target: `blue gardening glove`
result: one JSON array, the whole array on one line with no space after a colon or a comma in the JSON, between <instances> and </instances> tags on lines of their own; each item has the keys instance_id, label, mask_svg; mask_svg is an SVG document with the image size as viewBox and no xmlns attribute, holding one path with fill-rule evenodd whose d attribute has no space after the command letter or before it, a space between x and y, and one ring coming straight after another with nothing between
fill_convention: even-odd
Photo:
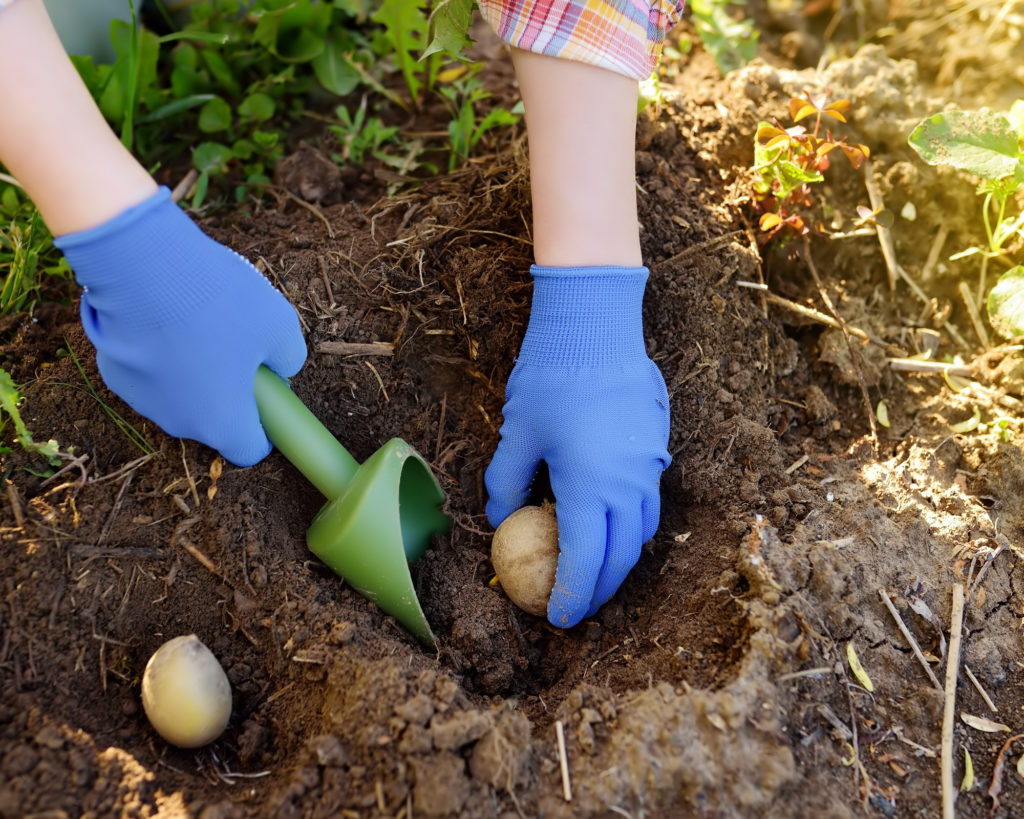
<instances>
[{"instance_id":1,"label":"blue gardening glove","mask_svg":"<svg viewBox=\"0 0 1024 819\"><path fill-rule=\"evenodd\" d=\"M195 439L218 450L225 459L240 466L250 466L266 456L272 448L261 426L254 396L254 375L262 362L285 378L298 372L307 353L295 311L283 295L243 257L205 235L171 199L169 190L162 188L150 198L97 227L55 239L84 289L81 299L81 317L86 333L96 348L98 369L107 386L137 411L173 436Z\"/></svg>"},{"instance_id":2,"label":"blue gardening glove","mask_svg":"<svg viewBox=\"0 0 1024 819\"><path fill-rule=\"evenodd\" d=\"M668 464L669 406L666 388L659 370L646 354L642 329L642 298L648 274L647 268L607 267L555 268L533 266L534 290L530 319L520 354L507 384L501 440L485 476L489 497L486 514L494 527L526 502L530 486L541 459L548 467L558 523L560 555L554 588L548 606L548 620L558 627L570 627L592 614L613 595L639 558L642 544L654 536L660 515L659 479Z\"/></svg>"}]
</instances>

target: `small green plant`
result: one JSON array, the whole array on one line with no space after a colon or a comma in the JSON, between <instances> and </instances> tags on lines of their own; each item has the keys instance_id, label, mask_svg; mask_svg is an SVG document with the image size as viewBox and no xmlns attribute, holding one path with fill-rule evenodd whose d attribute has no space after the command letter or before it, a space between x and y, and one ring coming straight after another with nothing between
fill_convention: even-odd
<instances>
[{"instance_id":1,"label":"small green plant","mask_svg":"<svg viewBox=\"0 0 1024 819\"><path fill-rule=\"evenodd\" d=\"M35 208L13 184L0 188L0 270L6 271L0 286L0 315L29 309L36 302L40 300L45 290L49 290L51 299L56 289L65 287L71 280L70 270L65 260L52 246L52 237Z\"/></svg>"},{"instance_id":2,"label":"small green plant","mask_svg":"<svg viewBox=\"0 0 1024 819\"><path fill-rule=\"evenodd\" d=\"M426 6L425 0L384 0L372 19L383 26L383 38L389 46L390 55L404 78L413 108L419 108L423 91L432 91L443 59L437 52L426 53L430 42L429 22L424 10Z\"/></svg>"},{"instance_id":3,"label":"small green plant","mask_svg":"<svg viewBox=\"0 0 1024 819\"><path fill-rule=\"evenodd\" d=\"M754 27L753 20L737 20L729 13L729 6L733 5L732 0L691 0L690 8L695 28L706 50L711 54L723 75L740 68L756 56L759 34Z\"/></svg>"},{"instance_id":4,"label":"small green plant","mask_svg":"<svg viewBox=\"0 0 1024 819\"><path fill-rule=\"evenodd\" d=\"M453 69L448 84L439 87L439 94L445 101L451 115L448 130L450 143L449 162L449 172L467 159L471 151L480 141L485 133L494 128L516 123L519 118L516 113L500 108L492 108L483 118L478 120L477 105L492 96L484 90L477 75L482 66L478 63Z\"/></svg>"},{"instance_id":5,"label":"small green plant","mask_svg":"<svg viewBox=\"0 0 1024 819\"><path fill-rule=\"evenodd\" d=\"M967 248L950 258L954 260L981 255L977 300L986 303L990 322L996 331L1008 338L1024 335L1024 266L1012 265L1000 278L985 298L987 266L991 259L1009 260L1024 245L1024 212L1016 200L1024 186L1024 100L1017 100L1008 112L954 110L933 115L922 121L909 136L909 145L930 165L947 165L982 178L976 192L982 197L981 219L986 245Z\"/></svg>"},{"instance_id":6,"label":"small green plant","mask_svg":"<svg viewBox=\"0 0 1024 819\"><path fill-rule=\"evenodd\" d=\"M791 98L789 105L790 117L794 124L786 129L776 121L759 123L755 137L755 169L759 175L754 187L756 204L760 213L759 224L767 242L778 236L783 239L807 234L814 230L824 233L826 228L819 222L815 222L812 210L815 204L812 185L824 181L823 172L830 167L832 152L839 149L855 169L860 167L870 154L868 146L848 143L843 137L835 137L827 127L822 134L822 127L825 117L844 123L851 104L846 99L828 103L827 92L815 94L805 90L804 96ZM813 116L814 128L809 131L799 122ZM860 213L862 218L870 218L873 214Z\"/></svg>"},{"instance_id":7,"label":"small green plant","mask_svg":"<svg viewBox=\"0 0 1024 819\"><path fill-rule=\"evenodd\" d=\"M0 432L6 425L5 417L10 419L14 426L15 437L20 445L27 451L36 453L44 457L51 466L58 466L61 462L61 453L55 439L42 443L36 442L21 417L18 407L21 398L19 390L8 373L0 367ZM11 451L0 444L0 453Z\"/></svg>"},{"instance_id":8,"label":"small green plant","mask_svg":"<svg viewBox=\"0 0 1024 819\"><path fill-rule=\"evenodd\" d=\"M398 135L400 130L398 126L385 126L380 118L373 116L367 117L367 99L364 95L354 114L344 105L339 106L334 110L341 124L327 126L337 139L341 150L332 156L340 164L349 164L362 165L367 157L371 156L391 166L398 166L403 162L403 158L390 155L383 150L385 145L398 143Z\"/></svg>"}]
</instances>

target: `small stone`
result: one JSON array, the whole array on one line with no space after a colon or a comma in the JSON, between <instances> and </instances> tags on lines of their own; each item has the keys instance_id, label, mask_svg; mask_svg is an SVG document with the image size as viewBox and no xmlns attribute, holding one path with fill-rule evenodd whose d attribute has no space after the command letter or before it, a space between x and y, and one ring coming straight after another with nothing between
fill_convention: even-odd
<instances>
[{"instance_id":1,"label":"small stone","mask_svg":"<svg viewBox=\"0 0 1024 819\"><path fill-rule=\"evenodd\" d=\"M319 765L324 766L340 767L348 761L348 753L337 736L331 734L317 736L310 739L307 745L316 758Z\"/></svg>"}]
</instances>

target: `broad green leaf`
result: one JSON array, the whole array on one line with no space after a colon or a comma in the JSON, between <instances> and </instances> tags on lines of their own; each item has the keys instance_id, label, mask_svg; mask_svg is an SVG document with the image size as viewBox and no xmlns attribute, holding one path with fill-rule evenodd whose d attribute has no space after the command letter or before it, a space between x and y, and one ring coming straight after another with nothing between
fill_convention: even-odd
<instances>
[{"instance_id":1,"label":"broad green leaf","mask_svg":"<svg viewBox=\"0 0 1024 819\"><path fill-rule=\"evenodd\" d=\"M309 62L324 50L333 7L325 3L314 3L309 0L294 0L289 3L262 4L276 6L271 9L265 9L258 14L258 21L252 36L256 42L265 46L271 53L288 62Z\"/></svg>"},{"instance_id":2,"label":"broad green leaf","mask_svg":"<svg viewBox=\"0 0 1024 819\"><path fill-rule=\"evenodd\" d=\"M474 4L473 0L439 0L433 4L429 20L428 43L421 56L421 60L435 53L442 52L455 59L463 59L462 54L464 50L471 42L469 32Z\"/></svg>"},{"instance_id":3,"label":"broad green leaf","mask_svg":"<svg viewBox=\"0 0 1024 819\"><path fill-rule=\"evenodd\" d=\"M206 133L215 133L229 129L232 122L232 110L226 101L219 97L215 97L204 104L200 112L198 123L200 130Z\"/></svg>"},{"instance_id":4,"label":"broad green leaf","mask_svg":"<svg viewBox=\"0 0 1024 819\"><path fill-rule=\"evenodd\" d=\"M324 50L311 62L318 82L327 90L339 96L344 96L354 91L360 81L360 74L353 66L351 57L346 51L347 43L343 38L333 35L327 39Z\"/></svg>"},{"instance_id":5,"label":"broad green leaf","mask_svg":"<svg viewBox=\"0 0 1024 819\"><path fill-rule=\"evenodd\" d=\"M221 173L226 165L234 156L230 147L221 143L213 142L203 142L196 147L193 153L193 162L197 170L203 173Z\"/></svg>"},{"instance_id":6,"label":"broad green leaf","mask_svg":"<svg viewBox=\"0 0 1024 819\"><path fill-rule=\"evenodd\" d=\"M1018 265L1002 274L988 295L987 306L989 320L995 330L1006 339L1024 335L1024 266Z\"/></svg>"},{"instance_id":7,"label":"broad green leaf","mask_svg":"<svg viewBox=\"0 0 1024 819\"><path fill-rule=\"evenodd\" d=\"M823 181L824 177L820 172L808 170L797 164L783 159L772 166L775 177L779 180L781 187L778 198L783 199L802 185Z\"/></svg>"},{"instance_id":8,"label":"broad green leaf","mask_svg":"<svg viewBox=\"0 0 1024 819\"><path fill-rule=\"evenodd\" d=\"M256 92L246 97L240 104L238 108L239 115L251 119L259 121L264 121L270 119L274 114L276 106L274 100L266 94L260 92Z\"/></svg>"},{"instance_id":9,"label":"broad green leaf","mask_svg":"<svg viewBox=\"0 0 1024 819\"><path fill-rule=\"evenodd\" d=\"M948 111L931 116L920 123L909 136L909 143L927 163L934 165L945 164L988 179L998 179L1015 174L1024 166L1018 144L1018 136L1004 114L983 111Z\"/></svg>"}]
</instances>

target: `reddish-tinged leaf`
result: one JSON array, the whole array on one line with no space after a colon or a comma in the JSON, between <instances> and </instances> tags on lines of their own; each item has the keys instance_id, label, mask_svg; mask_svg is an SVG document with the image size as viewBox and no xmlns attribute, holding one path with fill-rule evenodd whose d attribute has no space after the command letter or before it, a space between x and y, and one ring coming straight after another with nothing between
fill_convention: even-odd
<instances>
[{"instance_id":1,"label":"reddish-tinged leaf","mask_svg":"<svg viewBox=\"0 0 1024 819\"><path fill-rule=\"evenodd\" d=\"M780 145L787 144L792 140L788 135L784 133L774 137L763 145L767 148L774 148Z\"/></svg>"},{"instance_id":2,"label":"reddish-tinged leaf","mask_svg":"<svg viewBox=\"0 0 1024 819\"><path fill-rule=\"evenodd\" d=\"M812 105L804 102L792 117L793 121L797 122L809 116L816 114L818 110Z\"/></svg>"},{"instance_id":3,"label":"reddish-tinged leaf","mask_svg":"<svg viewBox=\"0 0 1024 819\"><path fill-rule=\"evenodd\" d=\"M817 148L817 153L819 156L823 156L830 152L839 146L839 144L834 142L821 142Z\"/></svg>"},{"instance_id":4,"label":"reddish-tinged leaf","mask_svg":"<svg viewBox=\"0 0 1024 819\"><path fill-rule=\"evenodd\" d=\"M758 128L756 134L756 138L758 142L763 143L779 135L784 135L786 131L767 123L762 123Z\"/></svg>"},{"instance_id":5,"label":"reddish-tinged leaf","mask_svg":"<svg viewBox=\"0 0 1024 819\"><path fill-rule=\"evenodd\" d=\"M805 100L799 97L794 97L790 99L788 106L791 118L796 119L797 114L807 103Z\"/></svg>"},{"instance_id":6,"label":"reddish-tinged leaf","mask_svg":"<svg viewBox=\"0 0 1024 819\"><path fill-rule=\"evenodd\" d=\"M855 169L859 169L864 163L868 156L866 146L850 146L840 143L838 147L842 150L845 155Z\"/></svg>"},{"instance_id":7,"label":"reddish-tinged leaf","mask_svg":"<svg viewBox=\"0 0 1024 819\"><path fill-rule=\"evenodd\" d=\"M822 113L844 123L847 121L843 114L835 110L825 109Z\"/></svg>"},{"instance_id":8,"label":"reddish-tinged leaf","mask_svg":"<svg viewBox=\"0 0 1024 819\"><path fill-rule=\"evenodd\" d=\"M851 102L847 99L841 99L833 102L826 106L826 110L831 110L846 114L851 107Z\"/></svg>"},{"instance_id":9,"label":"reddish-tinged leaf","mask_svg":"<svg viewBox=\"0 0 1024 819\"><path fill-rule=\"evenodd\" d=\"M766 213L761 216L759 223L761 230L768 231L781 225L783 221L779 215L774 213Z\"/></svg>"}]
</instances>

